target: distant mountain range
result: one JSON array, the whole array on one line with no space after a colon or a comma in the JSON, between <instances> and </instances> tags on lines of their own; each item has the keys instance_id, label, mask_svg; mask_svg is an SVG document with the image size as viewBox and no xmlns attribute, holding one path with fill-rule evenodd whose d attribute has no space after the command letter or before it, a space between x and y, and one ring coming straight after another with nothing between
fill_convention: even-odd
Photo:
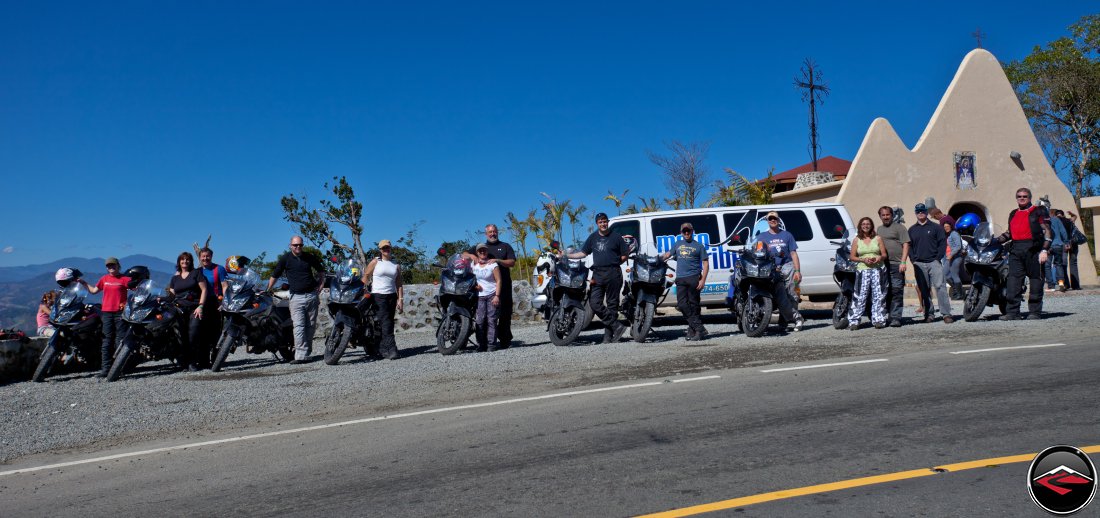
<instances>
[{"instance_id":1,"label":"distant mountain range","mask_svg":"<svg viewBox=\"0 0 1100 518\"><path fill-rule=\"evenodd\" d=\"M104 258L80 258L72 257L45 264L10 267L0 267L0 328L18 328L32 335L36 332L35 314L43 294L48 291L59 289L53 277L58 268L66 267L79 269L88 283L94 283L106 273ZM124 269L137 265L150 267L153 280L161 286L166 286L175 271L174 263L155 257L144 255L132 255L118 259ZM99 296L95 294L89 302L99 302Z\"/></svg>"}]
</instances>

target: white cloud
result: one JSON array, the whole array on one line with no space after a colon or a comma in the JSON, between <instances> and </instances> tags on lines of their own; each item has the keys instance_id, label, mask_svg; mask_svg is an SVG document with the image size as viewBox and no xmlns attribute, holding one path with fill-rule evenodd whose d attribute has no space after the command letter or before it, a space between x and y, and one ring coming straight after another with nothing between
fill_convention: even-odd
<instances>
[{"instance_id":1,"label":"white cloud","mask_svg":"<svg viewBox=\"0 0 1100 518\"><path fill-rule=\"evenodd\" d=\"M12 254L15 250L16 249L12 246L8 246L0 250L0 252L7 254Z\"/></svg>"}]
</instances>

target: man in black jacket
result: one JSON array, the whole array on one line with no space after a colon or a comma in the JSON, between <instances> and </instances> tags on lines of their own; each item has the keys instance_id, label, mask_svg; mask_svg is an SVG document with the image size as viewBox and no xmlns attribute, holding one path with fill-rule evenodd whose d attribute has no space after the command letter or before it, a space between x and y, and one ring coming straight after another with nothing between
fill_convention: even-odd
<instances>
[{"instance_id":1,"label":"man in black jacket","mask_svg":"<svg viewBox=\"0 0 1100 518\"><path fill-rule=\"evenodd\" d=\"M914 266L914 274L923 305L926 322L934 322L934 313L932 297L934 291L944 323L949 324L953 322L950 303L943 272L942 260L946 254L946 235L943 226L928 219L928 210L925 204L918 203L914 210L917 222L908 229L910 244L909 258Z\"/></svg>"},{"instance_id":2,"label":"man in black jacket","mask_svg":"<svg viewBox=\"0 0 1100 518\"><path fill-rule=\"evenodd\" d=\"M1032 194L1029 188L1019 188L1016 193L1018 208L1011 211L1009 217L1009 229L997 239L1002 243L1011 241L1008 247L1008 261L1009 269L1006 290L1008 298L1005 314L1001 316L1001 320L1019 320L1021 317L1019 312L1023 293L1023 279L1026 275L1029 280L1030 292L1028 300L1029 308L1027 319L1036 320L1041 318L1043 292L1042 265L1048 260L1052 239L1047 208L1031 205Z\"/></svg>"},{"instance_id":3,"label":"man in black jacket","mask_svg":"<svg viewBox=\"0 0 1100 518\"><path fill-rule=\"evenodd\" d=\"M286 273L290 294L289 307L294 329L295 357L290 363L299 364L308 362L314 335L319 304L318 295L323 285L325 270L319 259L312 255L303 253L303 238L295 235L290 241L290 252L280 256L266 289L271 290L277 278Z\"/></svg>"},{"instance_id":4,"label":"man in black jacket","mask_svg":"<svg viewBox=\"0 0 1100 518\"><path fill-rule=\"evenodd\" d=\"M625 261L629 251L625 240L618 234L609 230L609 219L605 213L598 213L595 219L599 230L592 233L585 242L581 251L568 254L571 259L582 259L591 254L593 258L592 270L593 274L589 302L591 307L605 325L604 343L619 341L627 328L617 318L619 311L619 298L623 280L620 265Z\"/></svg>"}]
</instances>

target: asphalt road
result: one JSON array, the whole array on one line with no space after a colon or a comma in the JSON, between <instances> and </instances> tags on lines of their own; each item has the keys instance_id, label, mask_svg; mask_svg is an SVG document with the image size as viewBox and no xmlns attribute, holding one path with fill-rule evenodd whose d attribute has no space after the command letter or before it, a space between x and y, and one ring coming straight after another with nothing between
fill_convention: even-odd
<instances>
[{"instance_id":1,"label":"asphalt road","mask_svg":"<svg viewBox=\"0 0 1100 518\"><path fill-rule=\"evenodd\" d=\"M272 426L271 435L182 448L188 441L168 438L156 443L92 453L33 456L3 467L0 477L0 501L5 516L321 515L394 516L619 516L645 514L781 490L968 461L1031 453L1059 443L1083 446L1100 445L1100 418L1094 396L1100 391L1100 351L1094 339L1072 339L1059 346L951 354L985 348L977 344L886 350L874 355L699 372L662 379L624 381L515 398L495 398L466 408L438 407L405 414L364 415L361 422L295 431ZM1027 462L934 475L738 507L710 514L738 516L1047 516L1031 502L1025 486ZM774 369L859 361L865 362L797 370ZM1000 347L1054 344L1050 341L996 344ZM44 469L40 466L69 461L84 463ZM169 450L127 455L160 446ZM1095 502L1085 514L1100 512Z\"/></svg>"}]
</instances>

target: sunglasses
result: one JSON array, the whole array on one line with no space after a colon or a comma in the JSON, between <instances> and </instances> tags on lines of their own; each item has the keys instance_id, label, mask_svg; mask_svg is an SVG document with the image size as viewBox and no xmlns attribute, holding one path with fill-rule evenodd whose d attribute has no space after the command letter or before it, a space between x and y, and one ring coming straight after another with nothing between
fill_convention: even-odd
<instances>
[{"instance_id":1,"label":"sunglasses","mask_svg":"<svg viewBox=\"0 0 1100 518\"><path fill-rule=\"evenodd\" d=\"M108 269L118 269L120 265L116 264L109 264L105 266Z\"/></svg>"},{"instance_id":2,"label":"sunglasses","mask_svg":"<svg viewBox=\"0 0 1100 518\"><path fill-rule=\"evenodd\" d=\"M385 251L390 251L391 249L391 247L389 246L384 246L379 249Z\"/></svg>"},{"instance_id":3,"label":"sunglasses","mask_svg":"<svg viewBox=\"0 0 1100 518\"><path fill-rule=\"evenodd\" d=\"M683 229L680 231L684 234L686 234L693 233L693 229Z\"/></svg>"},{"instance_id":4,"label":"sunglasses","mask_svg":"<svg viewBox=\"0 0 1100 518\"><path fill-rule=\"evenodd\" d=\"M295 244L293 243L289 245L292 247L301 247L304 245L302 244Z\"/></svg>"},{"instance_id":5,"label":"sunglasses","mask_svg":"<svg viewBox=\"0 0 1100 518\"><path fill-rule=\"evenodd\" d=\"M1016 198L1019 199L1030 199L1031 196L1027 195L1017 195Z\"/></svg>"},{"instance_id":6,"label":"sunglasses","mask_svg":"<svg viewBox=\"0 0 1100 518\"><path fill-rule=\"evenodd\" d=\"M766 219L769 221L779 221L778 218L774 217L770 217Z\"/></svg>"},{"instance_id":7,"label":"sunglasses","mask_svg":"<svg viewBox=\"0 0 1100 518\"><path fill-rule=\"evenodd\" d=\"M927 214L927 211L915 211L916 214Z\"/></svg>"}]
</instances>

